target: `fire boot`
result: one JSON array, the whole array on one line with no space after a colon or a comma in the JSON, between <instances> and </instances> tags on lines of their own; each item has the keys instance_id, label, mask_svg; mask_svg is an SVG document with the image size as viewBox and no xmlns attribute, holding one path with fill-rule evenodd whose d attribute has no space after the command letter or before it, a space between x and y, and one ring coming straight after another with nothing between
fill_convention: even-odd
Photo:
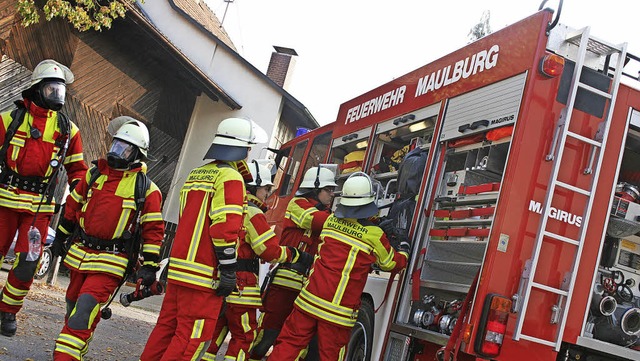
<instances>
[{"instance_id":1,"label":"fire boot","mask_svg":"<svg viewBox=\"0 0 640 361\"><path fill-rule=\"evenodd\" d=\"M17 329L16 314L0 311L0 323L1 321L0 329L0 333L5 336L10 337L14 336Z\"/></svg>"}]
</instances>

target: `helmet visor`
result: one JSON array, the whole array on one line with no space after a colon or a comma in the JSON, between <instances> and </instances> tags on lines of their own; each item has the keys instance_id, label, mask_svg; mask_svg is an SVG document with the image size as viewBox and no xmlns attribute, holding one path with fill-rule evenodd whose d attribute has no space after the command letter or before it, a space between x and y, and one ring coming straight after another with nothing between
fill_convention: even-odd
<instances>
[{"instance_id":1,"label":"helmet visor","mask_svg":"<svg viewBox=\"0 0 640 361\"><path fill-rule=\"evenodd\" d=\"M64 104L65 97L66 91L66 86L64 82L60 81L48 81L42 83L41 89L41 93L43 98L47 103L52 104Z\"/></svg>"},{"instance_id":2,"label":"helmet visor","mask_svg":"<svg viewBox=\"0 0 640 361\"><path fill-rule=\"evenodd\" d=\"M131 162L134 160L136 153L136 146L134 145L119 139L114 139L109 150L110 154L117 157Z\"/></svg>"}]
</instances>

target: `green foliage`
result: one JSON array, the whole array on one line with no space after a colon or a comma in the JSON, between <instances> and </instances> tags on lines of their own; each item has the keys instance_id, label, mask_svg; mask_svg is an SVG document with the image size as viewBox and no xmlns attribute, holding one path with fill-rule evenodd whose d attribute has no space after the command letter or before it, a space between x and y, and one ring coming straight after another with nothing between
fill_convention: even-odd
<instances>
[{"instance_id":1,"label":"green foliage","mask_svg":"<svg viewBox=\"0 0 640 361\"><path fill-rule=\"evenodd\" d=\"M136 0L76 0L72 1L60 0L46 0L43 5L38 5L32 0L18 0L17 10L22 17L22 26L27 27L40 21L41 12L43 13L46 20L49 21L56 17L65 19L80 31L109 29L111 27L113 20L119 17L124 18L126 10L126 5L133 4Z\"/></svg>"},{"instance_id":2,"label":"green foliage","mask_svg":"<svg viewBox=\"0 0 640 361\"><path fill-rule=\"evenodd\" d=\"M490 10L485 10L482 15L479 23L478 23L472 27L468 34L469 43L473 42L489 34L492 32L489 22L490 22Z\"/></svg>"}]
</instances>

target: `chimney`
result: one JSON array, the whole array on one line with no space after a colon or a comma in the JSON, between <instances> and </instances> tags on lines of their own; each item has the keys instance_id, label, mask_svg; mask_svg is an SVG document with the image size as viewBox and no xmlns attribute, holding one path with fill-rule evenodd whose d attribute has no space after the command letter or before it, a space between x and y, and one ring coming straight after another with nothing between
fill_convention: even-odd
<instances>
[{"instance_id":1,"label":"chimney","mask_svg":"<svg viewBox=\"0 0 640 361\"><path fill-rule=\"evenodd\" d=\"M286 90L290 82L291 76L295 62L295 58L292 57L298 55L294 49L277 46L273 46L275 50L272 54L266 75L277 84Z\"/></svg>"}]
</instances>

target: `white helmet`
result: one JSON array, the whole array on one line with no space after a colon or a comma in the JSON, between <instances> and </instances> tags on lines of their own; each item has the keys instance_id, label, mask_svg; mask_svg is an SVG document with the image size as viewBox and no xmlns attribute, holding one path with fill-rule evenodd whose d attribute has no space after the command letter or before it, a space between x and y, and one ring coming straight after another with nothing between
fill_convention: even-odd
<instances>
[{"instance_id":1,"label":"white helmet","mask_svg":"<svg viewBox=\"0 0 640 361\"><path fill-rule=\"evenodd\" d=\"M264 165L258 163L260 162L253 160L249 165L250 172L253 180L246 184L259 187L264 186L272 186L274 185L271 180L271 171Z\"/></svg>"},{"instance_id":2,"label":"white helmet","mask_svg":"<svg viewBox=\"0 0 640 361\"><path fill-rule=\"evenodd\" d=\"M120 139L127 142L137 146L143 156L147 156L149 148L149 134L147 128L141 123L128 123L121 126L114 136L114 138Z\"/></svg>"},{"instance_id":3,"label":"white helmet","mask_svg":"<svg viewBox=\"0 0 640 361\"><path fill-rule=\"evenodd\" d=\"M107 128L113 139L110 149L107 155L107 160L112 167L116 169L126 169L132 163L140 159L153 160L149 153L149 133L147 127L141 122L133 118L126 116L121 116L113 119L110 123ZM135 146L139 151L139 156L131 146Z\"/></svg>"},{"instance_id":4,"label":"white helmet","mask_svg":"<svg viewBox=\"0 0 640 361\"><path fill-rule=\"evenodd\" d=\"M367 218L373 216L378 213L378 209L375 203L375 194L372 182L368 175L362 172L354 172L345 182L343 186L340 200L335 213L336 217L341 218Z\"/></svg>"},{"instance_id":5,"label":"white helmet","mask_svg":"<svg viewBox=\"0 0 640 361\"><path fill-rule=\"evenodd\" d=\"M216 134L209 149L203 159L215 159L225 161L238 161L246 158L248 152L248 148L254 144L267 142L268 138L267 134L263 129L250 119L244 118L226 118L218 126Z\"/></svg>"},{"instance_id":6,"label":"white helmet","mask_svg":"<svg viewBox=\"0 0 640 361\"><path fill-rule=\"evenodd\" d=\"M302 182L300 184L299 188L304 190L319 189L329 186L336 187L337 185L335 182L335 174L329 169L325 167L322 166L318 167L313 167L307 170L304 175ZM296 193L300 194L302 192L300 190Z\"/></svg>"},{"instance_id":7,"label":"white helmet","mask_svg":"<svg viewBox=\"0 0 640 361\"><path fill-rule=\"evenodd\" d=\"M31 82L30 87L38 83L44 79L53 78L62 80L65 84L69 84L73 83L74 79L74 75L69 68L51 59L47 59L40 62L35 68L31 76Z\"/></svg>"}]
</instances>

